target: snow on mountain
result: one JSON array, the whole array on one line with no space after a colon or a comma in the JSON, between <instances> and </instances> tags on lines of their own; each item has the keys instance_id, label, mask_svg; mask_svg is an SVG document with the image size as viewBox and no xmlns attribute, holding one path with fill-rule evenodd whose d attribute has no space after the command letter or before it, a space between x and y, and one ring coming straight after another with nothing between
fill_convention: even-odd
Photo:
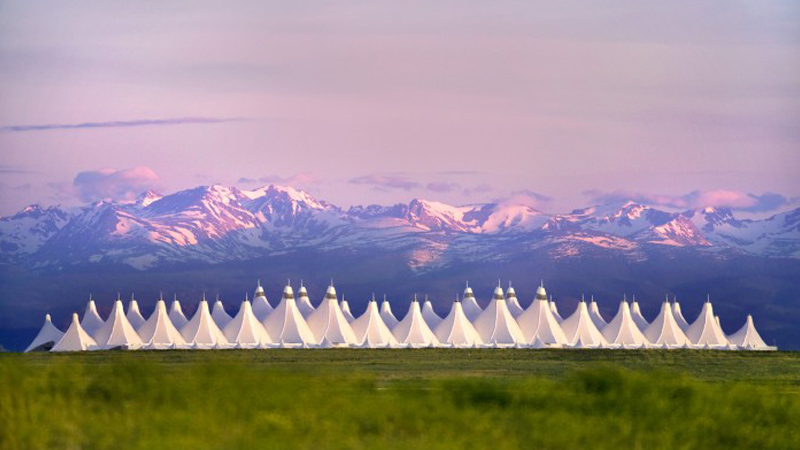
<instances>
[{"instance_id":1,"label":"snow on mountain","mask_svg":"<svg viewBox=\"0 0 800 450\"><path fill-rule=\"evenodd\" d=\"M141 269L168 263L241 261L304 249L327 251L364 249L375 252L387 251L402 255L412 270L424 271L465 261L510 260L529 250L544 249L554 258L577 258L592 252L611 252L632 260L646 259L649 251L679 247L733 251L752 255L800 258L800 209L761 220L737 220L730 210L715 207L672 214L633 202L594 206L563 214L550 215L511 201L459 206L415 198L407 204L356 206L345 211L295 188L271 185L249 191L214 184L181 191L164 196L149 190L130 203L97 202L69 212L56 207L44 209L34 205L13 216L0 219L0 248L4 261L14 261L39 267L90 263L127 265Z\"/></svg>"}]
</instances>

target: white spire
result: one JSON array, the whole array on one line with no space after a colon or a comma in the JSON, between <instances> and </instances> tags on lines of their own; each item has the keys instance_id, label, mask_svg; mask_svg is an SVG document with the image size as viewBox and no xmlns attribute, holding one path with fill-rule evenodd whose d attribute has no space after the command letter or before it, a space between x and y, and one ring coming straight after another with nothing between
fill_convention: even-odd
<instances>
[{"instance_id":1,"label":"white spire","mask_svg":"<svg viewBox=\"0 0 800 450\"><path fill-rule=\"evenodd\" d=\"M331 346L346 346L355 345L357 341L355 334L352 329L349 322L343 313L337 301L336 292L332 284L327 291L325 297L317 309L309 315L307 322L314 336L316 343L320 344L324 340Z\"/></svg>"},{"instance_id":2,"label":"white spire","mask_svg":"<svg viewBox=\"0 0 800 450\"><path fill-rule=\"evenodd\" d=\"M307 319L314 311L315 309L311 302L306 289L301 279L301 284L298 293L297 305L298 309L303 317ZM333 288L332 284L330 287Z\"/></svg>"},{"instance_id":3,"label":"white spire","mask_svg":"<svg viewBox=\"0 0 800 450\"><path fill-rule=\"evenodd\" d=\"M166 309L166 305L162 297L156 304L155 310L139 331L140 336L146 349L161 349L182 348L186 347L186 342L178 330L171 321Z\"/></svg>"},{"instance_id":4,"label":"white spire","mask_svg":"<svg viewBox=\"0 0 800 450\"><path fill-rule=\"evenodd\" d=\"M438 316L433 308L431 301L426 297L421 310L422 315L429 327L433 330L442 322L442 317Z\"/></svg>"},{"instance_id":5,"label":"white spire","mask_svg":"<svg viewBox=\"0 0 800 450\"><path fill-rule=\"evenodd\" d=\"M494 291L493 299L483 312L472 322L485 344L500 347L508 347L522 344L526 344L524 337L516 321L508 309L503 293L502 287L499 284Z\"/></svg>"},{"instance_id":6,"label":"white spire","mask_svg":"<svg viewBox=\"0 0 800 450\"><path fill-rule=\"evenodd\" d=\"M561 323L561 327L564 332L568 342L574 347L583 348L608 347L608 343L596 326L590 316L586 301L581 301L573 314L567 318Z\"/></svg>"},{"instance_id":7,"label":"white spire","mask_svg":"<svg viewBox=\"0 0 800 450\"><path fill-rule=\"evenodd\" d=\"M693 344L702 347L722 347L728 345L728 340L721 328L715 319L711 302L707 301L703 305L702 311L694 323L692 323L686 332L686 335Z\"/></svg>"},{"instance_id":8,"label":"white spire","mask_svg":"<svg viewBox=\"0 0 800 450\"><path fill-rule=\"evenodd\" d=\"M659 314L653 321L644 331L645 338L654 346L659 347L673 348L688 347L691 343L673 316L672 308L668 300L665 300Z\"/></svg>"},{"instance_id":9,"label":"white spire","mask_svg":"<svg viewBox=\"0 0 800 450\"><path fill-rule=\"evenodd\" d=\"M184 314L180 303L177 298L176 294L170 308L169 315L170 320L175 327L180 331L188 322L188 320Z\"/></svg>"},{"instance_id":10,"label":"white spire","mask_svg":"<svg viewBox=\"0 0 800 450\"><path fill-rule=\"evenodd\" d=\"M106 349L118 348L135 349L139 348L144 344L136 331L127 319L125 315L122 301L118 298L115 302L111 314L102 327L95 333L94 338L99 348Z\"/></svg>"},{"instance_id":11,"label":"white spire","mask_svg":"<svg viewBox=\"0 0 800 450\"><path fill-rule=\"evenodd\" d=\"M561 324L563 321L563 319L559 312L556 304L552 299L552 294L550 297L549 303L550 309L558 323Z\"/></svg>"},{"instance_id":12,"label":"white spire","mask_svg":"<svg viewBox=\"0 0 800 450\"><path fill-rule=\"evenodd\" d=\"M422 316L419 302L415 299L411 303L408 311L405 316L392 331L394 335L400 343L414 347L423 347L438 346L439 342L433 332L427 324Z\"/></svg>"},{"instance_id":13,"label":"white spire","mask_svg":"<svg viewBox=\"0 0 800 450\"><path fill-rule=\"evenodd\" d=\"M757 331L754 325L753 320L751 315L748 315L745 323L741 329L729 336L730 343L740 348L750 350L777 350L777 348L769 346L765 343Z\"/></svg>"},{"instance_id":14,"label":"white spire","mask_svg":"<svg viewBox=\"0 0 800 450\"><path fill-rule=\"evenodd\" d=\"M551 304L548 300L543 287L539 287L535 298L531 306L518 317L517 321L523 334L524 339L527 344L533 344L538 341L538 347L549 346L554 346L558 347L568 344L566 337L559 324L559 322L552 310Z\"/></svg>"},{"instance_id":15,"label":"white spire","mask_svg":"<svg viewBox=\"0 0 800 450\"><path fill-rule=\"evenodd\" d=\"M506 302L509 310L514 318L518 318L524 311L520 304L516 295L515 289L512 286L510 280L508 287L506 291Z\"/></svg>"},{"instance_id":16,"label":"white spire","mask_svg":"<svg viewBox=\"0 0 800 450\"><path fill-rule=\"evenodd\" d=\"M259 280L252 304L252 308L255 315L258 320L263 323L263 321L275 310L270 304L266 296L260 280Z\"/></svg>"},{"instance_id":17,"label":"white spire","mask_svg":"<svg viewBox=\"0 0 800 450\"><path fill-rule=\"evenodd\" d=\"M100 316L97 310L95 302L90 293L90 298L87 304L81 324L82 329L92 336L103 326L104 320Z\"/></svg>"},{"instance_id":18,"label":"white spire","mask_svg":"<svg viewBox=\"0 0 800 450\"><path fill-rule=\"evenodd\" d=\"M224 329L232 319L232 318L226 311L223 304L218 295L212 309L212 317L214 321L220 329Z\"/></svg>"},{"instance_id":19,"label":"white spire","mask_svg":"<svg viewBox=\"0 0 800 450\"><path fill-rule=\"evenodd\" d=\"M392 311L391 306L385 294L382 302L380 310L380 314L385 324L391 329L395 327L399 324L399 320L395 316Z\"/></svg>"},{"instance_id":20,"label":"white spire","mask_svg":"<svg viewBox=\"0 0 800 450\"><path fill-rule=\"evenodd\" d=\"M689 327L688 323L682 314L681 307L675 296L673 300L672 310L674 318L679 327L683 330L685 334Z\"/></svg>"},{"instance_id":21,"label":"white spire","mask_svg":"<svg viewBox=\"0 0 800 450\"><path fill-rule=\"evenodd\" d=\"M373 348L380 347L398 347L399 343L383 320L377 303L373 296L372 300L369 302L365 313L355 320L350 324L354 333L357 344L363 347Z\"/></svg>"},{"instance_id":22,"label":"white spire","mask_svg":"<svg viewBox=\"0 0 800 450\"><path fill-rule=\"evenodd\" d=\"M631 312L632 318L641 331L643 331L649 327L649 323L643 316L641 312L640 307L634 296L633 301L631 305Z\"/></svg>"},{"instance_id":23,"label":"white spire","mask_svg":"<svg viewBox=\"0 0 800 450\"><path fill-rule=\"evenodd\" d=\"M54 346L51 351L56 352L82 351L95 349L97 345L93 338L83 329L78 319L78 313L73 313L72 321L70 326L58 342Z\"/></svg>"},{"instance_id":24,"label":"white spire","mask_svg":"<svg viewBox=\"0 0 800 450\"><path fill-rule=\"evenodd\" d=\"M589 306L589 313L591 318L598 330L602 330L607 324L607 323L599 311L598 303L594 299L593 294L591 297L591 302Z\"/></svg>"},{"instance_id":25,"label":"white spire","mask_svg":"<svg viewBox=\"0 0 800 450\"><path fill-rule=\"evenodd\" d=\"M454 347L478 347L484 345L483 341L477 331L464 313L462 303L456 299L453 303L450 312L440 323L434 330L434 333L442 345L448 345Z\"/></svg>"},{"instance_id":26,"label":"white spire","mask_svg":"<svg viewBox=\"0 0 800 450\"><path fill-rule=\"evenodd\" d=\"M645 347L649 344L646 338L636 324L633 319L628 302L624 299L620 304L618 311L615 317L603 328L602 333L605 339L612 345L618 345L624 348L641 348Z\"/></svg>"},{"instance_id":27,"label":"white spire","mask_svg":"<svg viewBox=\"0 0 800 450\"><path fill-rule=\"evenodd\" d=\"M236 316L231 319L223 329L223 333L229 342L239 348L250 348L263 347L273 343L273 341L261 323L254 314L251 303L246 298L242 303Z\"/></svg>"},{"instance_id":28,"label":"white spire","mask_svg":"<svg viewBox=\"0 0 800 450\"><path fill-rule=\"evenodd\" d=\"M127 312L126 317L130 323L137 332L145 322L145 320L140 311L138 303L132 294L130 302L129 303Z\"/></svg>"},{"instance_id":29,"label":"white spire","mask_svg":"<svg viewBox=\"0 0 800 450\"><path fill-rule=\"evenodd\" d=\"M349 304L345 298L343 293L342 295L342 299L340 305L340 309L348 323L349 323L355 320L355 318L350 309Z\"/></svg>"},{"instance_id":30,"label":"white spire","mask_svg":"<svg viewBox=\"0 0 800 450\"><path fill-rule=\"evenodd\" d=\"M472 289L467 282L466 288L465 288L461 302L465 314L471 322L475 323L474 322L483 310L479 305L476 300L475 296Z\"/></svg>"},{"instance_id":31,"label":"white spire","mask_svg":"<svg viewBox=\"0 0 800 450\"><path fill-rule=\"evenodd\" d=\"M52 323L50 314L46 314L44 322L39 332L30 345L26 348L25 352L38 351L47 351L53 348L53 347L63 336L65 334L56 327Z\"/></svg>"},{"instance_id":32,"label":"white spire","mask_svg":"<svg viewBox=\"0 0 800 450\"><path fill-rule=\"evenodd\" d=\"M208 303L204 297L200 302L194 315L190 321L180 330L183 337L187 343L198 349L225 348L230 345L227 339L213 319L209 310Z\"/></svg>"},{"instance_id":33,"label":"white spire","mask_svg":"<svg viewBox=\"0 0 800 450\"><path fill-rule=\"evenodd\" d=\"M272 313L267 316L262 322L267 332L274 342L284 347L304 347L314 345L317 343L312 333L297 306L291 286L287 284L283 292L283 296L279 304Z\"/></svg>"}]
</instances>

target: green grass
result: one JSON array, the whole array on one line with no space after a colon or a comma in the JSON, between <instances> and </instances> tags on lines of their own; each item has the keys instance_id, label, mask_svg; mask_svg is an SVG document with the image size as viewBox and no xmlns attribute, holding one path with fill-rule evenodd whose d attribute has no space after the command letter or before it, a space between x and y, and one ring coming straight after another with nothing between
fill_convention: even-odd
<instances>
[{"instance_id":1,"label":"green grass","mask_svg":"<svg viewBox=\"0 0 800 450\"><path fill-rule=\"evenodd\" d=\"M0 449L235 449L239 448L310 449L464 449L491 448L495 450L522 448L563 449L800 448L800 354L783 352L640 351L425 350L294 350L179 352L103 352L68 355L31 355L9 354L0 356Z\"/></svg>"}]
</instances>

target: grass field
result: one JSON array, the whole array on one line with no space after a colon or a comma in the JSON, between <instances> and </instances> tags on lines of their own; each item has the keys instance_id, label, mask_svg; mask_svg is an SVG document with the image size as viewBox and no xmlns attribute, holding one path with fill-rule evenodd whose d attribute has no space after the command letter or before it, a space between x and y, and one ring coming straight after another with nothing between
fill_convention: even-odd
<instances>
[{"instance_id":1,"label":"grass field","mask_svg":"<svg viewBox=\"0 0 800 450\"><path fill-rule=\"evenodd\" d=\"M511 449L522 448L563 449L800 448L800 353L781 352L510 350L353 350L307 350L134 352L92 352L72 355L0 354L0 449L237 449L241 448L308 449Z\"/></svg>"}]
</instances>

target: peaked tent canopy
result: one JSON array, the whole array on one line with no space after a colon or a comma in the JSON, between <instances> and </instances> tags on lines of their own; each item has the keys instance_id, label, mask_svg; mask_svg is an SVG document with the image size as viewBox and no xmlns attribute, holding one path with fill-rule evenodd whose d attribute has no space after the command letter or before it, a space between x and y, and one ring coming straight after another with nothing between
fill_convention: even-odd
<instances>
[{"instance_id":1,"label":"peaked tent canopy","mask_svg":"<svg viewBox=\"0 0 800 450\"><path fill-rule=\"evenodd\" d=\"M307 319L309 315L313 313L315 309L310 300L306 288L301 279L301 284L298 293L297 305L298 309L303 317Z\"/></svg>"},{"instance_id":2,"label":"peaked tent canopy","mask_svg":"<svg viewBox=\"0 0 800 450\"><path fill-rule=\"evenodd\" d=\"M472 324L484 310L478 304L472 289L467 282L467 284L463 294L463 298L461 302L465 314Z\"/></svg>"},{"instance_id":3,"label":"peaked tent canopy","mask_svg":"<svg viewBox=\"0 0 800 450\"><path fill-rule=\"evenodd\" d=\"M297 306L291 286L287 284L284 289L282 298L279 304L275 309L262 323L267 332L276 344L286 347L303 347L318 344L314 336L305 320L299 310Z\"/></svg>"},{"instance_id":4,"label":"peaked tent canopy","mask_svg":"<svg viewBox=\"0 0 800 450\"><path fill-rule=\"evenodd\" d=\"M97 345L94 339L84 330L79 321L77 313L73 313L72 321L70 326L59 341L55 345L50 351L59 352L82 351L95 349Z\"/></svg>"},{"instance_id":5,"label":"peaked tent canopy","mask_svg":"<svg viewBox=\"0 0 800 450\"><path fill-rule=\"evenodd\" d=\"M591 301L589 305L589 314L593 322L598 330L602 330L607 324L607 321L604 319L599 311L599 308L597 303L592 296Z\"/></svg>"},{"instance_id":6,"label":"peaked tent canopy","mask_svg":"<svg viewBox=\"0 0 800 450\"><path fill-rule=\"evenodd\" d=\"M90 296L90 298L87 304L81 324L83 330L93 336L104 325L105 321L100 316L97 310L95 302Z\"/></svg>"},{"instance_id":7,"label":"peaked tent canopy","mask_svg":"<svg viewBox=\"0 0 800 450\"><path fill-rule=\"evenodd\" d=\"M405 316L392 331L398 341L403 344L413 347L423 347L438 346L439 342L437 338L425 321L421 313L420 305L416 296L411 303L408 311Z\"/></svg>"},{"instance_id":8,"label":"peaked tent canopy","mask_svg":"<svg viewBox=\"0 0 800 450\"><path fill-rule=\"evenodd\" d=\"M350 324L355 336L357 344L363 347L373 348L380 347L398 347L399 343L383 320L379 307L373 296L368 305L365 313Z\"/></svg>"},{"instance_id":9,"label":"peaked tent canopy","mask_svg":"<svg viewBox=\"0 0 800 450\"><path fill-rule=\"evenodd\" d=\"M50 314L46 314L45 320L39 332L29 346L26 348L25 353L35 351L47 351L52 349L55 345L65 334L53 325Z\"/></svg>"},{"instance_id":10,"label":"peaked tent canopy","mask_svg":"<svg viewBox=\"0 0 800 450\"><path fill-rule=\"evenodd\" d=\"M181 305L176 295L170 307L169 316L172 323L178 330L182 330L188 323L188 320L184 314Z\"/></svg>"},{"instance_id":11,"label":"peaked tent canopy","mask_svg":"<svg viewBox=\"0 0 800 450\"><path fill-rule=\"evenodd\" d=\"M140 337L128 320L125 315L122 301L118 298L115 302L111 313L109 317L101 328L95 333L94 338L99 348L104 349L120 348L135 349L142 347L143 343Z\"/></svg>"},{"instance_id":12,"label":"peaked tent canopy","mask_svg":"<svg viewBox=\"0 0 800 450\"><path fill-rule=\"evenodd\" d=\"M259 321L263 322L275 309L269 303L262 286L260 280L258 280L257 287L252 304L253 311Z\"/></svg>"},{"instance_id":13,"label":"peaked tent canopy","mask_svg":"<svg viewBox=\"0 0 800 450\"><path fill-rule=\"evenodd\" d=\"M167 312L166 305L162 297L157 303L153 313L138 331L146 349L159 349L182 348L186 347L186 341L172 322Z\"/></svg>"},{"instance_id":14,"label":"peaked tent canopy","mask_svg":"<svg viewBox=\"0 0 800 450\"><path fill-rule=\"evenodd\" d=\"M742 328L728 337L730 343L740 348L752 350L775 350L778 348L769 346L765 343L757 331L754 325L753 320L751 315L748 315L745 323Z\"/></svg>"},{"instance_id":15,"label":"peaked tent canopy","mask_svg":"<svg viewBox=\"0 0 800 450\"><path fill-rule=\"evenodd\" d=\"M613 319L606 325L601 332L606 340L613 345L618 345L624 348L639 348L646 347L649 343L646 338L633 319L629 304L626 300L622 300L617 313Z\"/></svg>"},{"instance_id":16,"label":"peaked tent canopy","mask_svg":"<svg viewBox=\"0 0 800 450\"><path fill-rule=\"evenodd\" d=\"M356 336L348 321L339 306L336 291L332 284L327 289L325 297L316 310L310 314L306 321L314 336L315 342L320 343L325 339L329 346L346 346L355 345L357 342Z\"/></svg>"},{"instance_id":17,"label":"peaked tent canopy","mask_svg":"<svg viewBox=\"0 0 800 450\"><path fill-rule=\"evenodd\" d=\"M509 281L509 286L506 291L506 300L507 306L509 310L514 318L518 318L524 311L519 302L514 289Z\"/></svg>"},{"instance_id":18,"label":"peaked tent canopy","mask_svg":"<svg viewBox=\"0 0 800 450\"><path fill-rule=\"evenodd\" d=\"M607 347L608 343L596 326L590 316L586 301L581 301L572 315L567 318L561 323L561 327L564 332L569 344L577 348L588 348Z\"/></svg>"},{"instance_id":19,"label":"peaked tent canopy","mask_svg":"<svg viewBox=\"0 0 800 450\"><path fill-rule=\"evenodd\" d=\"M217 298L212 309L212 317L215 322L220 329L224 329L227 324L233 319L226 311L222 302Z\"/></svg>"},{"instance_id":20,"label":"peaked tent canopy","mask_svg":"<svg viewBox=\"0 0 800 450\"><path fill-rule=\"evenodd\" d=\"M643 331L649 327L650 323L644 318L641 312L639 304L634 297L630 307L631 309L631 315L634 322L638 326L641 331Z\"/></svg>"},{"instance_id":21,"label":"peaked tent canopy","mask_svg":"<svg viewBox=\"0 0 800 450\"><path fill-rule=\"evenodd\" d=\"M550 309L553 314L553 315L560 325L560 323L564 320L563 318L558 311L556 303L552 300L552 294L549 301Z\"/></svg>"},{"instance_id":22,"label":"peaked tent canopy","mask_svg":"<svg viewBox=\"0 0 800 450\"><path fill-rule=\"evenodd\" d=\"M251 303L246 297L240 307L237 315L228 322L223 329L223 333L230 344L240 348L249 348L264 347L274 342L255 315Z\"/></svg>"},{"instance_id":23,"label":"peaked tent canopy","mask_svg":"<svg viewBox=\"0 0 800 450\"><path fill-rule=\"evenodd\" d=\"M658 347L674 348L689 347L691 343L673 316L673 310L668 300L665 300L659 314L653 321L644 331L645 338L649 341L651 345Z\"/></svg>"},{"instance_id":24,"label":"peaked tent canopy","mask_svg":"<svg viewBox=\"0 0 800 450\"><path fill-rule=\"evenodd\" d=\"M681 307L676 298L674 298L672 308L673 316L676 322L685 333L689 328L689 324L682 314Z\"/></svg>"},{"instance_id":25,"label":"peaked tent canopy","mask_svg":"<svg viewBox=\"0 0 800 450\"><path fill-rule=\"evenodd\" d=\"M723 347L728 345L728 340L715 318L712 305L710 301L706 301L699 316L690 326L686 332L686 335L693 344L702 347Z\"/></svg>"},{"instance_id":26,"label":"peaked tent canopy","mask_svg":"<svg viewBox=\"0 0 800 450\"><path fill-rule=\"evenodd\" d=\"M126 316L127 319L137 332L145 322L144 318L140 311L138 303L132 295L128 306L128 310Z\"/></svg>"},{"instance_id":27,"label":"peaked tent canopy","mask_svg":"<svg viewBox=\"0 0 800 450\"><path fill-rule=\"evenodd\" d=\"M437 314L433 308L431 301L426 297L421 310L422 315L429 327L433 330L442 322L442 318Z\"/></svg>"},{"instance_id":28,"label":"peaked tent canopy","mask_svg":"<svg viewBox=\"0 0 800 450\"><path fill-rule=\"evenodd\" d=\"M230 346L230 343L212 318L207 301L204 296L199 304L195 313L191 320L180 330L183 337L187 343L198 349L224 348Z\"/></svg>"},{"instance_id":29,"label":"peaked tent canopy","mask_svg":"<svg viewBox=\"0 0 800 450\"><path fill-rule=\"evenodd\" d=\"M517 319L519 325L526 343L532 344L536 341L539 349L545 346L560 346L568 344L566 337L558 321L553 313L544 287L540 286L537 290L535 298L533 302Z\"/></svg>"},{"instance_id":30,"label":"peaked tent canopy","mask_svg":"<svg viewBox=\"0 0 800 450\"><path fill-rule=\"evenodd\" d=\"M355 318L350 309L349 304L345 298L344 299L344 295L342 295L342 298L340 306L340 310L343 314L348 323L349 323L355 320Z\"/></svg>"},{"instance_id":31,"label":"peaked tent canopy","mask_svg":"<svg viewBox=\"0 0 800 450\"><path fill-rule=\"evenodd\" d=\"M395 316L392 311L391 306L385 295L383 301L381 305L380 312L382 318L385 324L391 329L395 328L399 324L399 320Z\"/></svg>"},{"instance_id":32,"label":"peaked tent canopy","mask_svg":"<svg viewBox=\"0 0 800 450\"><path fill-rule=\"evenodd\" d=\"M462 303L456 299L453 304L449 313L440 323L435 329L434 333L441 344L456 347L477 347L485 345L483 341L475 328L464 313Z\"/></svg>"},{"instance_id":33,"label":"peaked tent canopy","mask_svg":"<svg viewBox=\"0 0 800 450\"><path fill-rule=\"evenodd\" d=\"M502 288L499 284L495 289L493 298L489 304L473 323L475 327L485 344L500 347L514 346L526 343L523 334L514 318L507 307Z\"/></svg>"}]
</instances>

